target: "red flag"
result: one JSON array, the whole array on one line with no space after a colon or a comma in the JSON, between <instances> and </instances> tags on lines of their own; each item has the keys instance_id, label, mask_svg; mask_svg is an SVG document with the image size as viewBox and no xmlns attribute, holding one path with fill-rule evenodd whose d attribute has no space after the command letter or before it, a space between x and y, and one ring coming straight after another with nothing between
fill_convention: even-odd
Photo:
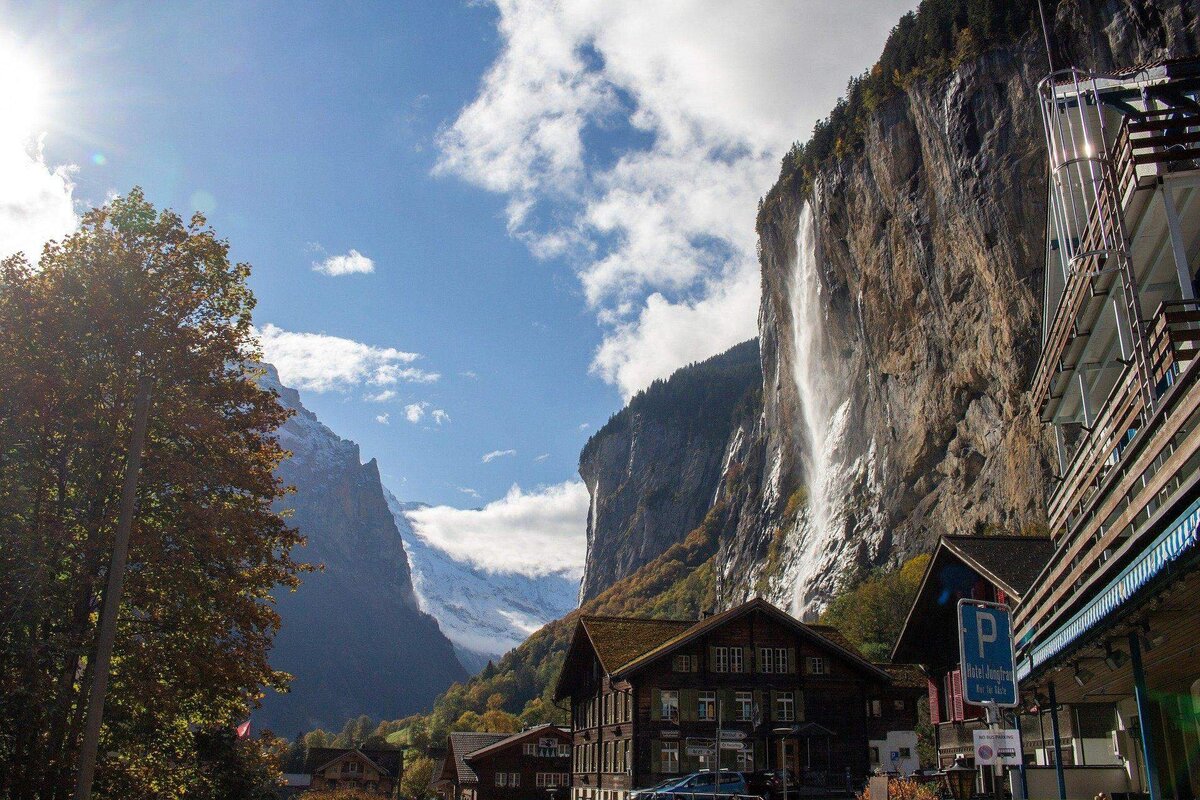
<instances>
[{"instance_id":1,"label":"red flag","mask_svg":"<svg viewBox=\"0 0 1200 800\"><path fill-rule=\"evenodd\" d=\"M248 718L245 722L237 726L236 729L237 739L245 738L250 732L251 723Z\"/></svg>"}]
</instances>

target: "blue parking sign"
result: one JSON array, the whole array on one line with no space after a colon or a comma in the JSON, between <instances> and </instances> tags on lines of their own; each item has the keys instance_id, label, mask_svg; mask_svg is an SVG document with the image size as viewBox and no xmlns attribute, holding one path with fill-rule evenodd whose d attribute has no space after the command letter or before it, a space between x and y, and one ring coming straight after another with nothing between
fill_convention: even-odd
<instances>
[{"instance_id":1,"label":"blue parking sign","mask_svg":"<svg viewBox=\"0 0 1200 800\"><path fill-rule=\"evenodd\" d=\"M1006 605L964 599L958 602L959 635L963 696L964 702L976 705L990 704L1003 707L1014 707L1019 704L1014 662L1011 612Z\"/></svg>"}]
</instances>

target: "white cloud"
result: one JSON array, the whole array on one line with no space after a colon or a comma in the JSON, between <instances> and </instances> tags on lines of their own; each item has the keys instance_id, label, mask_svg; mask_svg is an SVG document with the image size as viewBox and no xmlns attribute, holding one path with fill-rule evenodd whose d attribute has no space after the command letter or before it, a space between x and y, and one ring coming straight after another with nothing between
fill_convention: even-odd
<instances>
[{"instance_id":1,"label":"white cloud","mask_svg":"<svg viewBox=\"0 0 1200 800\"><path fill-rule=\"evenodd\" d=\"M481 463L489 463L494 460L501 457L515 456L517 451L514 449L508 449L504 450L497 450L491 451L483 455L481 459Z\"/></svg>"},{"instance_id":2,"label":"white cloud","mask_svg":"<svg viewBox=\"0 0 1200 800\"><path fill-rule=\"evenodd\" d=\"M418 402L405 406L405 417L411 423L416 424L420 422L424 416L426 408L430 405L428 402Z\"/></svg>"},{"instance_id":3,"label":"white cloud","mask_svg":"<svg viewBox=\"0 0 1200 800\"><path fill-rule=\"evenodd\" d=\"M365 256L355 249L351 249L347 254L329 256L320 262L314 262L312 267L314 271L331 276L339 276L351 274L362 274L374 272L375 265L372 259Z\"/></svg>"},{"instance_id":4,"label":"white cloud","mask_svg":"<svg viewBox=\"0 0 1200 800\"><path fill-rule=\"evenodd\" d=\"M467 487L457 487L458 491L462 493L466 494L475 498L479 498L480 496L479 492L473 488Z\"/></svg>"},{"instance_id":5,"label":"white cloud","mask_svg":"<svg viewBox=\"0 0 1200 800\"><path fill-rule=\"evenodd\" d=\"M444 506L421 508L408 512L417 534L454 558L493 572L514 573L537 577L553 574L562 574L575 578L581 577L586 549L586 521L590 499L585 485L578 481L570 481L526 494L515 484L505 497L487 504L482 509L465 510Z\"/></svg>"},{"instance_id":6,"label":"white cloud","mask_svg":"<svg viewBox=\"0 0 1200 800\"><path fill-rule=\"evenodd\" d=\"M36 265L45 242L73 233L79 223L75 212L73 175L77 168L71 165L50 166L45 162L42 138L31 140L22 136L8 134L0 128L0 159L0 259L23 251L29 261Z\"/></svg>"},{"instance_id":7,"label":"white cloud","mask_svg":"<svg viewBox=\"0 0 1200 800\"><path fill-rule=\"evenodd\" d=\"M637 0L494 0L499 12L500 54L483 80L476 98L439 138L438 173L456 175L506 197L509 229L539 257L566 257L576 264L585 297L606 332L592 369L629 395L688 361L704 358L755 334L759 288L754 231L755 203L777 176L780 158L794 140L806 138L815 120L829 111L849 77L872 64L893 24L915 0L760 0L747 4L694 0L650 4ZM624 135L589 137L595 130L627 128L642 135L632 146ZM618 143L615 150L588 149L594 141Z\"/></svg>"},{"instance_id":8,"label":"white cloud","mask_svg":"<svg viewBox=\"0 0 1200 800\"><path fill-rule=\"evenodd\" d=\"M439 426L445 423L449 423L451 420L447 412L442 409L435 409L431 412L431 416L434 422Z\"/></svg>"},{"instance_id":9,"label":"white cloud","mask_svg":"<svg viewBox=\"0 0 1200 800\"><path fill-rule=\"evenodd\" d=\"M428 383L438 380L439 374L410 366L420 355L390 347L377 347L349 339L317 333L290 332L268 323L258 333L266 360L276 366L282 383L299 389L320 392L335 390L344 391L361 384L388 385L399 382Z\"/></svg>"},{"instance_id":10,"label":"white cloud","mask_svg":"<svg viewBox=\"0 0 1200 800\"><path fill-rule=\"evenodd\" d=\"M537 456L533 459L536 462L542 462L546 460L550 457L550 453L544 453Z\"/></svg>"},{"instance_id":11,"label":"white cloud","mask_svg":"<svg viewBox=\"0 0 1200 800\"><path fill-rule=\"evenodd\" d=\"M385 425L389 425L390 414L385 412L375 417L375 421L380 424Z\"/></svg>"},{"instance_id":12,"label":"white cloud","mask_svg":"<svg viewBox=\"0 0 1200 800\"><path fill-rule=\"evenodd\" d=\"M387 389L376 393L365 395L363 399L368 402L380 403L387 402L395 398L398 394L393 390Z\"/></svg>"},{"instance_id":13,"label":"white cloud","mask_svg":"<svg viewBox=\"0 0 1200 800\"><path fill-rule=\"evenodd\" d=\"M578 425L578 430L582 431L587 429L591 427L590 423L585 422Z\"/></svg>"}]
</instances>

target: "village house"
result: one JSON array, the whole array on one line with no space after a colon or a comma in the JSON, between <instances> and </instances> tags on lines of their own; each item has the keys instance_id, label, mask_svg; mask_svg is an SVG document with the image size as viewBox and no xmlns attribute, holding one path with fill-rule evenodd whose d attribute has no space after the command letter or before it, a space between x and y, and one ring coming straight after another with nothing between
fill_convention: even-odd
<instances>
[{"instance_id":1,"label":"village house","mask_svg":"<svg viewBox=\"0 0 1200 800\"><path fill-rule=\"evenodd\" d=\"M310 777L308 788L314 791L341 788L352 788L386 798L397 798L403 770L403 750L324 748L313 748L308 751L305 762L304 773Z\"/></svg>"},{"instance_id":2,"label":"village house","mask_svg":"<svg viewBox=\"0 0 1200 800\"><path fill-rule=\"evenodd\" d=\"M672 776L719 767L744 771L789 767L804 786L820 791L860 787L872 766L871 742L885 747L890 735L915 729L917 699L925 689L909 667L886 668L869 662L833 627L805 624L759 598L699 621L593 616L580 616L555 691L556 699L571 701L573 746L572 800L626 800L631 790L652 785Z\"/></svg>"},{"instance_id":3,"label":"village house","mask_svg":"<svg viewBox=\"0 0 1200 800\"><path fill-rule=\"evenodd\" d=\"M522 800L527 797L542 800L566 800L570 781L570 736L568 730L550 725L540 725L516 734L464 732L451 733L448 739L446 755L435 779L435 790L446 800Z\"/></svg>"}]
</instances>

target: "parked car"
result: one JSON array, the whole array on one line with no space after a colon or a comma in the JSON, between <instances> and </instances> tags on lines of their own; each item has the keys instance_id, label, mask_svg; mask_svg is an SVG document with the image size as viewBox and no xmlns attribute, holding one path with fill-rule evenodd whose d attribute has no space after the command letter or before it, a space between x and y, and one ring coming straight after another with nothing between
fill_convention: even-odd
<instances>
[{"instance_id":1,"label":"parked car","mask_svg":"<svg viewBox=\"0 0 1200 800\"><path fill-rule=\"evenodd\" d=\"M692 795L744 795L749 793L745 774L740 772L724 771L717 773L706 771L690 774L667 780L653 787L634 791L631 800L669 800L675 797L688 798ZM715 780L719 773L719 781Z\"/></svg>"},{"instance_id":2,"label":"parked car","mask_svg":"<svg viewBox=\"0 0 1200 800\"><path fill-rule=\"evenodd\" d=\"M786 784L786 800L797 800L800 796L800 782L793 771L782 769L772 769L768 770L760 770L746 774L747 785L749 794L761 797L765 800L785 800L784 793Z\"/></svg>"}]
</instances>

